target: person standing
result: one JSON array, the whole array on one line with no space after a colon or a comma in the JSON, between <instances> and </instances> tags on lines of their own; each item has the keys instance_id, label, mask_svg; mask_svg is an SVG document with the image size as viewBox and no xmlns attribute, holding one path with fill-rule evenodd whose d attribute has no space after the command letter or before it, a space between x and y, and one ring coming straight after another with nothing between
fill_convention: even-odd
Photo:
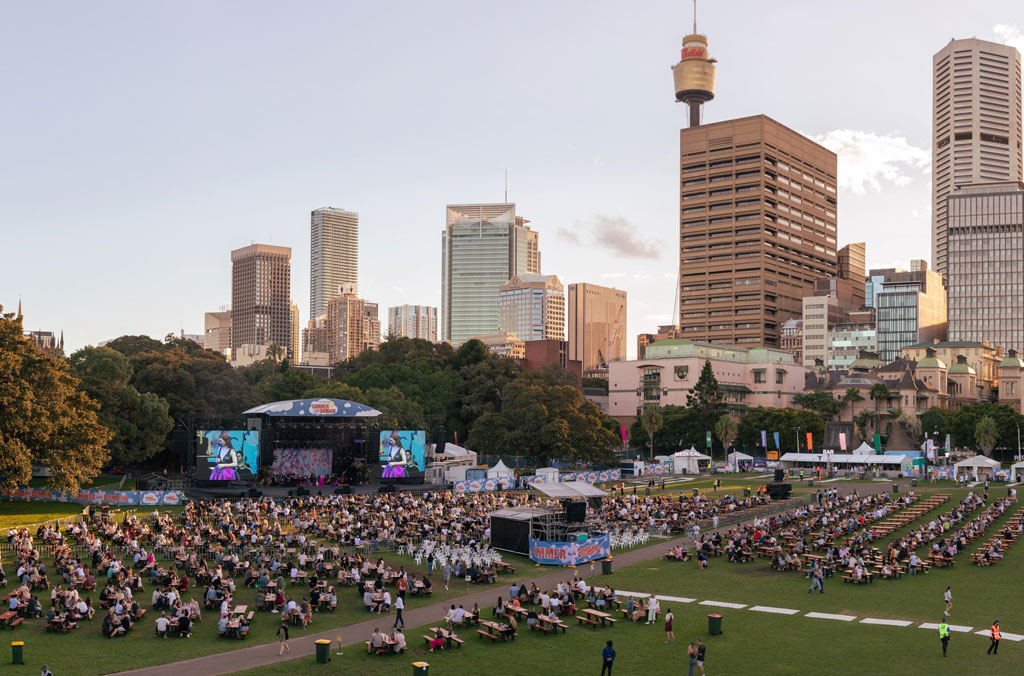
<instances>
[{"instance_id":1,"label":"person standing","mask_svg":"<svg viewBox=\"0 0 1024 676\"><path fill-rule=\"evenodd\" d=\"M949 617L952 606L952 600L951 587L947 585L947 589L945 590L944 597L946 608L944 612L945 616Z\"/></svg>"},{"instance_id":2,"label":"person standing","mask_svg":"<svg viewBox=\"0 0 1024 676\"><path fill-rule=\"evenodd\" d=\"M648 616L646 624L650 625L656 620L659 610L659 602L653 594L649 598L647 608L648 612Z\"/></svg>"},{"instance_id":3,"label":"person standing","mask_svg":"<svg viewBox=\"0 0 1024 676\"><path fill-rule=\"evenodd\" d=\"M404 600L401 595L395 599L394 606L396 613L396 618L392 628L404 628L405 624L403 615L404 605Z\"/></svg>"},{"instance_id":4,"label":"person standing","mask_svg":"<svg viewBox=\"0 0 1024 676\"><path fill-rule=\"evenodd\" d=\"M688 646L687 652L688 658L688 676L695 676L695 671L697 651L692 641Z\"/></svg>"},{"instance_id":5,"label":"person standing","mask_svg":"<svg viewBox=\"0 0 1024 676\"><path fill-rule=\"evenodd\" d=\"M990 629L990 646L986 654L998 654L998 646L1001 636L999 626L999 621L995 619Z\"/></svg>"},{"instance_id":6,"label":"person standing","mask_svg":"<svg viewBox=\"0 0 1024 676\"><path fill-rule=\"evenodd\" d=\"M820 593L823 593L823 573L822 566L816 564L811 574L811 585L808 590L810 594L816 587Z\"/></svg>"},{"instance_id":7,"label":"person standing","mask_svg":"<svg viewBox=\"0 0 1024 676\"><path fill-rule=\"evenodd\" d=\"M616 652L613 647L613 642L608 640L605 647L602 651L602 665L601 676L605 676L606 670L608 675L608 676L612 676L612 668L614 660L616 656Z\"/></svg>"},{"instance_id":8,"label":"person standing","mask_svg":"<svg viewBox=\"0 0 1024 676\"><path fill-rule=\"evenodd\" d=\"M42 664L41 676L53 676L53 672L49 670L47 665L45 663L43 666Z\"/></svg>"},{"instance_id":9,"label":"person standing","mask_svg":"<svg viewBox=\"0 0 1024 676\"><path fill-rule=\"evenodd\" d=\"M280 641L280 645L279 656L291 651L288 644L289 634L288 626L286 620L283 620L278 630L277 635Z\"/></svg>"},{"instance_id":10,"label":"person standing","mask_svg":"<svg viewBox=\"0 0 1024 676\"><path fill-rule=\"evenodd\" d=\"M701 676L704 676L704 666L703 666L706 654L706 647L703 643L702 638L698 637L697 644L697 667L699 668Z\"/></svg>"},{"instance_id":11,"label":"person standing","mask_svg":"<svg viewBox=\"0 0 1024 676\"><path fill-rule=\"evenodd\" d=\"M445 589L447 592L449 589L449 585L452 573L452 569L450 563L445 562L443 569L443 577Z\"/></svg>"},{"instance_id":12,"label":"person standing","mask_svg":"<svg viewBox=\"0 0 1024 676\"><path fill-rule=\"evenodd\" d=\"M940 640L942 645L942 651L943 657L947 656L947 650L950 639L950 629L948 623L947 625L944 618L940 623L938 628Z\"/></svg>"},{"instance_id":13,"label":"person standing","mask_svg":"<svg viewBox=\"0 0 1024 676\"><path fill-rule=\"evenodd\" d=\"M666 634L666 643L674 642L675 638L673 628L674 616L670 608L668 608L664 620L664 626Z\"/></svg>"}]
</instances>

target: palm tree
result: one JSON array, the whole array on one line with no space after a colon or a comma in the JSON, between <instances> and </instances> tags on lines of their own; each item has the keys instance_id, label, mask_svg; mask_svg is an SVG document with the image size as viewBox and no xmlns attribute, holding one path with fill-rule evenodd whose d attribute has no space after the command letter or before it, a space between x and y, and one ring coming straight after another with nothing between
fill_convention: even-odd
<instances>
[{"instance_id":1,"label":"palm tree","mask_svg":"<svg viewBox=\"0 0 1024 676\"><path fill-rule=\"evenodd\" d=\"M884 399L887 404L890 397L890 393L885 384L880 382L873 385L868 396L875 401L875 408L876 416L880 416L880 402Z\"/></svg>"},{"instance_id":2,"label":"palm tree","mask_svg":"<svg viewBox=\"0 0 1024 676\"><path fill-rule=\"evenodd\" d=\"M877 415L869 410L865 410L856 415L854 421L862 439L866 441L868 427L876 423Z\"/></svg>"},{"instance_id":3,"label":"palm tree","mask_svg":"<svg viewBox=\"0 0 1024 676\"><path fill-rule=\"evenodd\" d=\"M728 442L734 439L738 431L738 425L728 413L725 413L720 416L716 422L715 427L715 432L723 446L723 452L727 457L727 452Z\"/></svg>"},{"instance_id":4,"label":"palm tree","mask_svg":"<svg viewBox=\"0 0 1024 676\"><path fill-rule=\"evenodd\" d=\"M850 406L851 410L851 423L853 420L853 410L856 404L864 400L864 398L856 388L849 388L842 397L841 402L843 407Z\"/></svg>"},{"instance_id":5,"label":"palm tree","mask_svg":"<svg viewBox=\"0 0 1024 676\"><path fill-rule=\"evenodd\" d=\"M282 347L275 343L271 343L268 347L266 352L267 358L275 362L279 362L285 352Z\"/></svg>"},{"instance_id":6,"label":"palm tree","mask_svg":"<svg viewBox=\"0 0 1024 676\"><path fill-rule=\"evenodd\" d=\"M662 426L664 422L664 413L660 406L656 404L646 404L643 409L640 416L641 426L648 435L650 444L650 455L652 462L654 458L654 435Z\"/></svg>"},{"instance_id":7,"label":"palm tree","mask_svg":"<svg viewBox=\"0 0 1024 676\"><path fill-rule=\"evenodd\" d=\"M998 437L998 429L995 420L989 416L985 416L978 421L975 428L975 441L979 445L986 456L990 456L996 444Z\"/></svg>"},{"instance_id":8,"label":"palm tree","mask_svg":"<svg viewBox=\"0 0 1024 676\"><path fill-rule=\"evenodd\" d=\"M903 423L911 434L911 435L915 442L920 440L922 429L922 424L919 417L912 413L901 413L896 418L897 421Z\"/></svg>"}]
</instances>

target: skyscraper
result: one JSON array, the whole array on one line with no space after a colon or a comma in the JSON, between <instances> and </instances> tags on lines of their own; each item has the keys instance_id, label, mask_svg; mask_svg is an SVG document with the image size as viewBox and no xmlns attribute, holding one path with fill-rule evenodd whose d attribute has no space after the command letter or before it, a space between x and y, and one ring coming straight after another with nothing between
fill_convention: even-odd
<instances>
[{"instance_id":1,"label":"skyscraper","mask_svg":"<svg viewBox=\"0 0 1024 676\"><path fill-rule=\"evenodd\" d=\"M349 284L358 294L358 214L338 208L328 207L311 211L310 290L310 319L315 318L323 311L329 301L336 296L340 285Z\"/></svg>"},{"instance_id":2,"label":"skyscraper","mask_svg":"<svg viewBox=\"0 0 1024 676\"><path fill-rule=\"evenodd\" d=\"M498 289L516 274L539 273L540 254L536 234L525 224L529 222L516 214L515 203L492 204L448 205L445 231L442 237L442 289L441 324L442 338L457 346L472 336L494 334L498 331L499 317Z\"/></svg>"},{"instance_id":3,"label":"skyscraper","mask_svg":"<svg viewBox=\"0 0 1024 676\"><path fill-rule=\"evenodd\" d=\"M379 348L380 326L377 317L377 304L367 302L356 296L354 285L343 285L327 305L325 322L320 319L311 322L307 331L307 348L322 347L328 354L330 364L356 357L365 350Z\"/></svg>"},{"instance_id":4,"label":"skyscraper","mask_svg":"<svg viewBox=\"0 0 1024 676\"><path fill-rule=\"evenodd\" d=\"M916 260L911 262L911 270L881 269L869 271L871 277L879 276L883 278L880 288L876 286L875 305L877 310L876 331L881 361L889 363L899 357L904 347L922 342L945 339L947 326L947 313L946 292L941 275L927 268L926 261Z\"/></svg>"},{"instance_id":5,"label":"skyscraper","mask_svg":"<svg viewBox=\"0 0 1024 676\"><path fill-rule=\"evenodd\" d=\"M932 266L943 275L947 275L947 197L961 184L1022 180L1021 57L1016 47L971 38L951 41L933 56L932 221Z\"/></svg>"},{"instance_id":6,"label":"skyscraper","mask_svg":"<svg viewBox=\"0 0 1024 676\"><path fill-rule=\"evenodd\" d=\"M500 308L499 333L511 332L523 341L546 340L565 340L565 301L564 288L556 275L521 274L515 276L499 288L499 304Z\"/></svg>"},{"instance_id":7,"label":"skyscraper","mask_svg":"<svg viewBox=\"0 0 1024 676\"><path fill-rule=\"evenodd\" d=\"M1024 183L1016 182L963 185L948 198L948 337L950 341L986 341L1003 347L1024 350L1024 228Z\"/></svg>"},{"instance_id":8,"label":"skyscraper","mask_svg":"<svg viewBox=\"0 0 1024 676\"><path fill-rule=\"evenodd\" d=\"M231 310L222 310L218 312L206 312L204 318L204 347L214 350L222 354L227 354L231 347Z\"/></svg>"},{"instance_id":9,"label":"skyscraper","mask_svg":"<svg viewBox=\"0 0 1024 676\"><path fill-rule=\"evenodd\" d=\"M285 356L291 354L290 248L261 244L253 244L231 252L232 274L231 347L233 357L242 345L257 346L268 346L275 344L281 347Z\"/></svg>"},{"instance_id":10,"label":"skyscraper","mask_svg":"<svg viewBox=\"0 0 1024 676\"><path fill-rule=\"evenodd\" d=\"M569 347L568 360L580 361L585 375L605 371L609 363L626 359L627 295L625 291L586 283L569 284L567 318Z\"/></svg>"},{"instance_id":11,"label":"skyscraper","mask_svg":"<svg viewBox=\"0 0 1024 676\"><path fill-rule=\"evenodd\" d=\"M781 325L788 319L802 316L801 298L812 295L814 280L836 276L838 267L836 247L837 227L836 154L764 115L760 115L682 129L680 135L680 253L679 280L681 337L718 344L780 347Z\"/></svg>"},{"instance_id":12,"label":"skyscraper","mask_svg":"<svg viewBox=\"0 0 1024 676\"><path fill-rule=\"evenodd\" d=\"M293 302L290 305L289 325L290 329L290 354L289 356L293 363L299 363L301 359L300 322L300 311L298 305Z\"/></svg>"},{"instance_id":13,"label":"skyscraper","mask_svg":"<svg viewBox=\"0 0 1024 676\"><path fill-rule=\"evenodd\" d=\"M388 336L415 338L434 342L438 341L438 320L436 307L417 305L403 305L389 307L388 314Z\"/></svg>"}]
</instances>

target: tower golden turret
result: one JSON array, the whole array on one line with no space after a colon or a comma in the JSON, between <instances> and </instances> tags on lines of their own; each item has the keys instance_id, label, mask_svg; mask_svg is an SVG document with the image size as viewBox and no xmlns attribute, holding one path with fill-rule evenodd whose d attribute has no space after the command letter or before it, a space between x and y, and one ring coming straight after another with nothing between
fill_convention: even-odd
<instances>
[{"instance_id":1,"label":"tower golden turret","mask_svg":"<svg viewBox=\"0 0 1024 676\"><path fill-rule=\"evenodd\" d=\"M714 59L709 56L707 36L697 34L696 21L696 0L694 0L694 28L693 33L683 38L680 61L672 68L674 79L676 101L687 103L689 110L689 126L694 127L700 124L701 105L714 98L716 68Z\"/></svg>"}]
</instances>

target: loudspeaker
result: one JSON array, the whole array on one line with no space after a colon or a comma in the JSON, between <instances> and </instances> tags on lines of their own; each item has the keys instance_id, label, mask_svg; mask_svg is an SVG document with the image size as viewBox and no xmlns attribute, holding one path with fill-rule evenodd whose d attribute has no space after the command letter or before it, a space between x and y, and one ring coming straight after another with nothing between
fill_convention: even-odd
<instances>
[{"instance_id":1,"label":"loudspeaker","mask_svg":"<svg viewBox=\"0 0 1024 676\"><path fill-rule=\"evenodd\" d=\"M310 492L307 488L303 487L300 487L296 489L296 496L309 496Z\"/></svg>"},{"instance_id":2,"label":"loudspeaker","mask_svg":"<svg viewBox=\"0 0 1024 676\"><path fill-rule=\"evenodd\" d=\"M780 469L776 469L774 472L774 482L779 483L783 482L785 479L785 475L784 470Z\"/></svg>"},{"instance_id":3,"label":"loudspeaker","mask_svg":"<svg viewBox=\"0 0 1024 676\"><path fill-rule=\"evenodd\" d=\"M769 495L773 500L788 498L791 490L791 485L787 483L775 483L769 484L766 488Z\"/></svg>"},{"instance_id":4,"label":"loudspeaker","mask_svg":"<svg viewBox=\"0 0 1024 676\"><path fill-rule=\"evenodd\" d=\"M255 498L262 497L261 491L254 489L249 489L246 495L250 498Z\"/></svg>"},{"instance_id":5,"label":"loudspeaker","mask_svg":"<svg viewBox=\"0 0 1024 676\"><path fill-rule=\"evenodd\" d=\"M586 515L586 503L581 501L574 501L567 503L566 508L567 521L570 523L581 523L585 521Z\"/></svg>"},{"instance_id":6,"label":"loudspeaker","mask_svg":"<svg viewBox=\"0 0 1024 676\"><path fill-rule=\"evenodd\" d=\"M181 429L174 429L172 432L172 443L173 453L181 458L189 455L189 447L190 435L187 430Z\"/></svg>"},{"instance_id":7,"label":"loudspeaker","mask_svg":"<svg viewBox=\"0 0 1024 676\"><path fill-rule=\"evenodd\" d=\"M378 491L379 494L388 493L392 493L396 492L394 485L381 485Z\"/></svg>"},{"instance_id":8,"label":"loudspeaker","mask_svg":"<svg viewBox=\"0 0 1024 676\"><path fill-rule=\"evenodd\" d=\"M339 495L345 495L352 494L351 486L347 485L344 485L339 487L334 490L334 494Z\"/></svg>"}]
</instances>

